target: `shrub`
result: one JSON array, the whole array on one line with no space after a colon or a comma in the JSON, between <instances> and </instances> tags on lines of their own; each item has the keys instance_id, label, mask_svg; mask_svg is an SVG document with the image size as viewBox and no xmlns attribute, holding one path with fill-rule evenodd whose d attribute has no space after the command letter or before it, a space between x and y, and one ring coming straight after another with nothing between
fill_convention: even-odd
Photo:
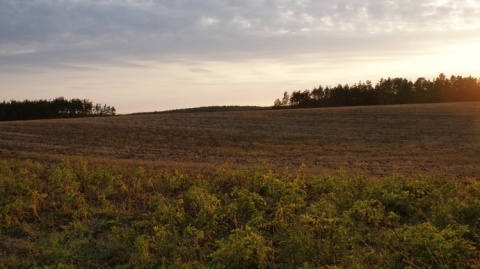
<instances>
[{"instance_id":1,"label":"shrub","mask_svg":"<svg viewBox=\"0 0 480 269\"><path fill-rule=\"evenodd\" d=\"M451 225L443 229L438 229L430 223L427 222L394 230L390 234L390 247L398 256L398 266L412 266L416 268L430 267L439 268L467 268L469 263L475 254L475 248L473 243L464 237L469 232L468 227L459 225Z\"/></svg>"},{"instance_id":2,"label":"shrub","mask_svg":"<svg viewBox=\"0 0 480 269\"><path fill-rule=\"evenodd\" d=\"M217 241L217 250L210 255L212 259L211 264L217 268L267 268L273 252L273 250L266 239L254 231L248 225L242 228L233 230L229 237L221 240Z\"/></svg>"}]
</instances>

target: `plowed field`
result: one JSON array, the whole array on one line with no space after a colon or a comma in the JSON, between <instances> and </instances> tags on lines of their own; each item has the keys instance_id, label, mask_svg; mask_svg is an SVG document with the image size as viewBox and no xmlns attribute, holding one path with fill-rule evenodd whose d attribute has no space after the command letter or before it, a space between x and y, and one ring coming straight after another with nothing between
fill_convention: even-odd
<instances>
[{"instance_id":1,"label":"plowed field","mask_svg":"<svg viewBox=\"0 0 480 269\"><path fill-rule=\"evenodd\" d=\"M83 159L91 163L116 163L122 165L149 165L179 170L200 171L216 169L222 165L255 167L260 166L275 170L296 169L304 163L306 171L328 173L334 173L343 170L349 173L361 173L378 176L397 174L405 174L467 177L480 178L480 103L447 103L435 104L280 110L237 112L193 113L134 115L99 118L5 122L0 122L0 159L31 159L50 162L60 160Z\"/></svg>"}]
</instances>

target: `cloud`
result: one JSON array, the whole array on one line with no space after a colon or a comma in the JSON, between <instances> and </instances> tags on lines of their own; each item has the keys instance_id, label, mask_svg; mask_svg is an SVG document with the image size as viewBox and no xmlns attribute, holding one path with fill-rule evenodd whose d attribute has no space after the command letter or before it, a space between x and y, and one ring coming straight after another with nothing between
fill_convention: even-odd
<instances>
[{"instance_id":1,"label":"cloud","mask_svg":"<svg viewBox=\"0 0 480 269\"><path fill-rule=\"evenodd\" d=\"M425 40L424 33L432 33L436 36L470 30L477 31L480 27L480 0L455 1L451 0L399 1L369 0L365 1L345 0L328 1L322 0L178 0L174 1L164 0L44 0L28 1L2 0L0 4L0 67L16 65L52 66L85 63L105 63L140 60L173 61L183 57L225 60L289 57L299 54L323 53L327 55L334 53L353 54L356 50L373 52L377 46L410 46L414 36L416 43Z\"/></svg>"}]
</instances>

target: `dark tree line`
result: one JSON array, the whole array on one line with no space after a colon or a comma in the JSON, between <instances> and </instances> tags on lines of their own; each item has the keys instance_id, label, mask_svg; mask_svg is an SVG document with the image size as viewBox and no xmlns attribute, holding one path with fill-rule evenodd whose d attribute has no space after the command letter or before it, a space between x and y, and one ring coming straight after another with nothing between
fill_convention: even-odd
<instances>
[{"instance_id":1,"label":"dark tree line","mask_svg":"<svg viewBox=\"0 0 480 269\"><path fill-rule=\"evenodd\" d=\"M276 99L274 103L274 108L284 108L295 107L299 108L312 107L352 106L371 105L403 104L420 103L456 102L471 101L480 101L480 79L473 77L452 76L448 79L443 73L433 80L428 80L422 77L413 82L403 78L394 78L382 79L374 85L370 81L362 82L352 85L342 85L340 84L335 87L325 87L321 86L317 87L312 90L294 91L291 93L285 92L282 99Z\"/></svg>"},{"instance_id":2,"label":"dark tree line","mask_svg":"<svg viewBox=\"0 0 480 269\"><path fill-rule=\"evenodd\" d=\"M159 112L160 113L196 113L201 112L199 113L208 112L223 112L244 111L250 111L267 110L271 108L269 107L251 106L240 106L236 105L234 106L209 106L190 108L178 109L170 110Z\"/></svg>"},{"instance_id":3,"label":"dark tree line","mask_svg":"<svg viewBox=\"0 0 480 269\"><path fill-rule=\"evenodd\" d=\"M7 102L3 101L0 105L0 121L27 120L61 118L69 118L93 116L111 116L116 114L116 109L112 106L103 105L99 103L94 105L92 102L87 99L80 99L76 98L68 100L63 97L59 97L52 100L30 100L18 101L12 100Z\"/></svg>"}]
</instances>

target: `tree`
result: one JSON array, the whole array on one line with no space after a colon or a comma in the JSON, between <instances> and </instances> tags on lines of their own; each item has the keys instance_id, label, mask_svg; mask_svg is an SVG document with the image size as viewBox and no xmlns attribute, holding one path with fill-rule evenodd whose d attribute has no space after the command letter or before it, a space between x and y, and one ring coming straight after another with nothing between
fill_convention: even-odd
<instances>
[{"instance_id":1,"label":"tree","mask_svg":"<svg viewBox=\"0 0 480 269\"><path fill-rule=\"evenodd\" d=\"M68 100L63 97L59 97L52 100L36 100L32 101L30 100L18 101L12 100L8 102L4 101L0 105L0 120L4 121L7 120L27 120L40 119L61 118L82 117L94 115L107 115L105 116L115 115L116 111L115 107L106 105L96 104L95 109L92 103L87 99L83 99L83 100L76 98Z\"/></svg>"},{"instance_id":2,"label":"tree","mask_svg":"<svg viewBox=\"0 0 480 269\"><path fill-rule=\"evenodd\" d=\"M284 94L281 104L283 106L288 106L290 103L289 104L290 98L289 94L286 90L284 93Z\"/></svg>"},{"instance_id":3,"label":"tree","mask_svg":"<svg viewBox=\"0 0 480 269\"><path fill-rule=\"evenodd\" d=\"M309 90L304 90L303 92L299 91L294 91L290 96L290 104L291 106L304 107L308 107L310 102L310 94Z\"/></svg>"},{"instance_id":4,"label":"tree","mask_svg":"<svg viewBox=\"0 0 480 269\"><path fill-rule=\"evenodd\" d=\"M318 101L318 100L322 100L325 96L325 92L322 86L321 85L317 88L314 88L311 93L311 99Z\"/></svg>"},{"instance_id":5,"label":"tree","mask_svg":"<svg viewBox=\"0 0 480 269\"><path fill-rule=\"evenodd\" d=\"M448 102L449 97L447 93L448 93L450 86L450 85L449 81L443 73L440 73L439 75L434 81L435 102L442 102L446 101Z\"/></svg>"},{"instance_id":6,"label":"tree","mask_svg":"<svg viewBox=\"0 0 480 269\"><path fill-rule=\"evenodd\" d=\"M421 103L448 102L473 101L480 101L480 80L473 77L452 76L448 78L441 72L439 76L432 81L421 77L414 82L404 78L381 78L373 87L371 81L359 82L352 86L339 84L335 87L328 87L319 86L311 91L307 90L301 91L295 91L290 94L285 90L282 100L277 99L274 103L275 107L307 107L340 106L377 105Z\"/></svg>"},{"instance_id":7,"label":"tree","mask_svg":"<svg viewBox=\"0 0 480 269\"><path fill-rule=\"evenodd\" d=\"M378 94L377 96L378 98L378 104L384 105L393 104L395 99L395 94L393 86L393 83L391 78L386 79L386 80L382 78L376 85L375 88Z\"/></svg>"},{"instance_id":8,"label":"tree","mask_svg":"<svg viewBox=\"0 0 480 269\"><path fill-rule=\"evenodd\" d=\"M274 102L274 107L281 107L282 106L282 102L277 98Z\"/></svg>"},{"instance_id":9,"label":"tree","mask_svg":"<svg viewBox=\"0 0 480 269\"><path fill-rule=\"evenodd\" d=\"M396 103L401 104L413 103L414 99L413 90L413 83L404 78L395 78L393 81L393 85L396 96Z\"/></svg>"}]
</instances>

